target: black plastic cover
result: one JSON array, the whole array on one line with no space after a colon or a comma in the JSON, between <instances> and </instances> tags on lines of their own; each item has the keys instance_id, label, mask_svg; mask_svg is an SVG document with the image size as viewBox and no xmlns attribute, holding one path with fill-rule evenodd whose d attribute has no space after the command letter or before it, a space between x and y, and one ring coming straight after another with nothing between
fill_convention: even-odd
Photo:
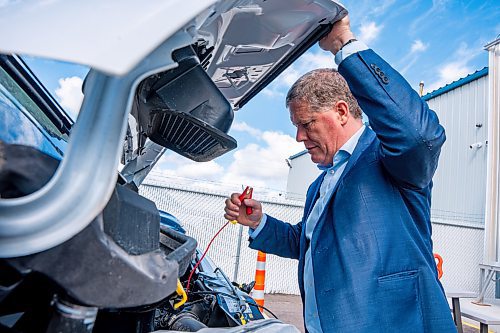
<instances>
[{"instance_id":1,"label":"black plastic cover","mask_svg":"<svg viewBox=\"0 0 500 333\"><path fill-rule=\"evenodd\" d=\"M128 253L134 255L138 255L153 251L159 248L160 218L159 213L154 203L128 188L120 185L117 185L108 204L103 211L104 229L105 233L112 237L114 241Z\"/></svg>"},{"instance_id":2,"label":"black plastic cover","mask_svg":"<svg viewBox=\"0 0 500 333\"><path fill-rule=\"evenodd\" d=\"M236 141L226 134L231 126L234 116L231 106L201 66L195 53L190 46L174 51L173 56L174 60L178 62L178 67L146 80L141 86L140 96L146 95L147 97L139 107L139 121L146 134L151 140L180 154L195 161L209 161L237 147Z\"/></svg>"}]
</instances>

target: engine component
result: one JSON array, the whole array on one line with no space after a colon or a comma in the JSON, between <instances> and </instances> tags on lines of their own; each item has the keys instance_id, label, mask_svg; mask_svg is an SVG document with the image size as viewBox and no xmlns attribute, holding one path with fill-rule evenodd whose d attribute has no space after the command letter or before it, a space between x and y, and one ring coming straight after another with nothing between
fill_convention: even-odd
<instances>
[{"instance_id":1,"label":"engine component","mask_svg":"<svg viewBox=\"0 0 500 333\"><path fill-rule=\"evenodd\" d=\"M48 327L47 332L50 333L69 332L76 333L91 333L96 319L98 309L95 307L87 307L71 303L65 300L59 299L59 297L55 296L53 302L55 309L54 313Z\"/></svg>"},{"instance_id":2,"label":"engine component","mask_svg":"<svg viewBox=\"0 0 500 333\"><path fill-rule=\"evenodd\" d=\"M168 330L187 332L195 332L203 328L207 328L206 325L199 321L198 317L194 313L188 312L183 312L178 315L173 316L170 320L167 326Z\"/></svg>"}]
</instances>

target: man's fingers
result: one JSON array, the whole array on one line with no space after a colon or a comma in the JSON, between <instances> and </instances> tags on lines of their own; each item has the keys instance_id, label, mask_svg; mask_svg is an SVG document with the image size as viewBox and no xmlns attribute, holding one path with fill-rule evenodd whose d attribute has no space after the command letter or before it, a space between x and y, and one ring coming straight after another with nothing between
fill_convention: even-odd
<instances>
[{"instance_id":1,"label":"man's fingers","mask_svg":"<svg viewBox=\"0 0 500 333\"><path fill-rule=\"evenodd\" d=\"M261 207L261 205L259 201L252 199L244 199L243 202L243 204L254 209L260 209Z\"/></svg>"},{"instance_id":2,"label":"man's fingers","mask_svg":"<svg viewBox=\"0 0 500 333\"><path fill-rule=\"evenodd\" d=\"M231 215L235 217L238 217L239 215L239 208L233 208L225 207L225 209L224 209L226 214Z\"/></svg>"},{"instance_id":3,"label":"man's fingers","mask_svg":"<svg viewBox=\"0 0 500 333\"><path fill-rule=\"evenodd\" d=\"M239 206L240 204L241 206L241 201L239 199L240 194L238 193L233 193L230 198L231 202Z\"/></svg>"},{"instance_id":4,"label":"man's fingers","mask_svg":"<svg viewBox=\"0 0 500 333\"><path fill-rule=\"evenodd\" d=\"M237 220L237 217L234 216L229 214L224 214L224 217L225 219L230 221Z\"/></svg>"},{"instance_id":5,"label":"man's fingers","mask_svg":"<svg viewBox=\"0 0 500 333\"><path fill-rule=\"evenodd\" d=\"M240 200L239 199L239 194L237 193L233 193L229 198L225 200L225 205L224 212L225 210L224 218L231 221L234 220L238 220L239 216L240 207L242 204Z\"/></svg>"},{"instance_id":6,"label":"man's fingers","mask_svg":"<svg viewBox=\"0 0 500 333\"><path fill-rule=\"evenodd\" d=\"M244 199L242 203L239 199L240 194L234 192L229 198L225 200L225 205L224 212L225 210L224 218L230 221L237 220L241 224L248 226L253 225L262 218L262 206L260 202L256 200L250 199ZM246 214L246 208L248 207L252 208L253 212L249 215Z\"/></svg>"},{"instance_id":7,"label":"man's fingers","mask_svg":"<svg viewBox=\"0 0 500 333\"><path fill-rule=\"evenodd\" d=\"M234 194L233 194L230 199L226 199L225 203L227 207L233 210L237 211L241 205L241 203L237 195L235 197Z\"/></svg>"},{"instance_id":8,"label":"man's fingers","mask_svg":"<svg viewBox=\"0 0 500 333\"><path fill-rule=\"evenodd\" d=\"M354 34L352 32L350 28L350 20L348 15L342 19L334 23L331 30L328 35L320 40L319 45L323 50L333 52L331 53L336 54L343 45L350 39L354 38Z\"/></svg>"}]
</instances>

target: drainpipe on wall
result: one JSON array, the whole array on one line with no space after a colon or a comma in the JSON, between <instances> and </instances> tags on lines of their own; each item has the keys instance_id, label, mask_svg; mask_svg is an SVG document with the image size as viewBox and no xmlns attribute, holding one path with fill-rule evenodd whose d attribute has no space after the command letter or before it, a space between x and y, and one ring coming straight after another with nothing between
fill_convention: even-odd
<instances>
[{"instance_id":1,"label":"drainpipe on wall","mask_svg":"<svg viewBox=\"0 0 500 333\"><path fill-rule=\"evenodd\" d=\"M493 276L493 271L497 272L496 277L500 277L500 236L500 193L499 189L500 175L500 34L496 40L486 45L485 48L489 53L489 61L488 78L489 82L488 115L488 142L486 203L485 212L484 263L488 267L482 268L486 274L481 276ZM484 295L484 291L491 280L486 279L480 282L483 286L480 297ZM500 299L500 282L497 280L495 296Z\"/></svg>"}]
</instances>

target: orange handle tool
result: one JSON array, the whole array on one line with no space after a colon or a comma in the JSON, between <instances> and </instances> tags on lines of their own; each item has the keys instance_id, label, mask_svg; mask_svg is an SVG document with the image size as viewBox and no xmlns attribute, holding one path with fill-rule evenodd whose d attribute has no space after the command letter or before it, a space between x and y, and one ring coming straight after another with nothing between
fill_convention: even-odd
<instances>
[{"instance_id":1,"label":"orange handle tool","mask_svg":"<svg viewBox=\"0 0 500 333\"><path fill-rule=\"evenodd\" d=\"M252 199L253 189L254 188L247 186L240 196L239 195L239 199L242 203L244 199ZM246 214L248 215L252 214L253 210L252 208L247 206L246 209Z\"/></svg>"},{"instance_id":2,"label":"orange handle tool","mask_svg":"<svg viewBox=\"0 0 500 333\"><path fill-rule=\"evenodd\" d=\"M439 254L435 253L434 256L435 260L437 260L437 263L438 279L442 279L441 278L443 274L443 268L442 270L443 261L442 257Z\"/></svg>"}]
</instances>

